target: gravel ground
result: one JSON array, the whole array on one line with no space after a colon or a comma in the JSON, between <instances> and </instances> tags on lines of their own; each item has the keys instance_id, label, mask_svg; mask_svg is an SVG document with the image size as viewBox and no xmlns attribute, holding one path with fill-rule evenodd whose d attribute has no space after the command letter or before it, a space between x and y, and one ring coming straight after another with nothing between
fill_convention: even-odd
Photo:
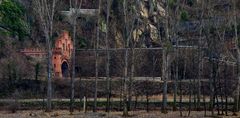
<instances>
[{"instance_id":1,"label":"gravel ground","mask_svg":"<svg viewBox=\"0 0 240 118\"><path fill-rule=\"evenodd\" d=\"M122 112L112 112L108 114L104 112L93 113L91 112L86 113L75 111L72 116L71 114L70 116L69 111L65 110L61 110L50 112L52 113L47 113L40 110L36 110L30 111L32 110L29 110L25 111L19 111L16 113L10 113L7 111L0 111L0 118L123 118L122 116ZM130 115L129 118L181 118L179 114L181 114L178 112L170 112L166 114L163 114L157 111L148 112L148 113L145 111L136 111L134 112L129 112ZM187 118L203 118L204 116L204 112L194 111L195 112L191 112L191 116ZM240 113L238 113L238 116L232 116L232 113L229 113L229 116L214 116L214 118L240 118ZM187 113L185 110L183 113L184 117L186 117ZM206 113L210 115L210 112Z\"/></svg>"}]
</instances>

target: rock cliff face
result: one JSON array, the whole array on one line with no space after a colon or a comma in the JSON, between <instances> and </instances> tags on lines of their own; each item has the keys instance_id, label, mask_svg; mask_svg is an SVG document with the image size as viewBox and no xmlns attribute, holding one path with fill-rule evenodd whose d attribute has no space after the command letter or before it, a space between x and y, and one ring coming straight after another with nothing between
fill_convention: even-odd
<instances>
[{"instance_id":1,"label":"rock cliff face","mask_svg":"<svg viewBox=\"0 0 240 118\"><path fill-rule=\"evenodd\" d=\"M157 46L153 44L159 44L158 32L157 30L161 23L161 20L159 19L163 19L165 16L165 9L163 8L163 4L162 2L158 2L154 0L142 0L138 3L140 4L131 4L128 6L134 6L136 9L136 13L133 13L132 16L129 16L129 25L130 27L133 26L133 28L129 30L132 34L133 41L137 44L136 47L148 47ZM116 43L116 47L123 47L123 37L121 32L122 28L117 28L116 34L114 38ZM119 25L118 23L112 23L118 25L118 26L115 27L119 27ZM130 22L132 20L137 20L134 22ZM115 19L114 19L115 21L117 20Z\"/></svg>"},{"instance_id":2,"label":"rock cliff face","mask_svg":"<svg viewBox=\"0 0 240 118\"><path fill-rule=\"evenodd\" d=\"M131 15L137 15L138 24L134 24L132 31L133 38L135 42L139 43L138 47L142 46L147 47L151 46L153 42L155 43L159 43L157 35L157 29L158 25L162 21L158 18L164 18L165 14L165 11L163 3L155 0L140 0L139 5L133 4L129 4L128 8L134 7L138 7L137 9L137 13ZM95 26L96 22L96 18L90 18L82 17L78 19L77 36L77 44L78 48L94 48L94 44L96 36L96 28ZM113 0L110 18L110 29L111 47L124 47L123 43L122 28L121 28L123 21L120 21L123 13L121 1L117 0ZM29 39L35 44L40 47L44 42L44 37L41 35L42 31L39 27L39 22L34 12L34 3L33 5L34 0L16 0L23 5L26 10L26 20L29 22L31 30ZM68 0L62 0L57 3L56 11L54 26L54 38L58 37L62 30L67 30L71 32L72 28L70 24L64 20L63 16L61 16L60 11L64 11L69 10L70 4ZM82 8L91 9L98 9L98 2L94 0L88 0L83 2ZM103 25L105 23L106 11L106 1L103 0L102 9L102 18ZM102 32L101 35L102 41L104 38L104 32ZM105 41L101 42L101 47L104 48L104 42ZM117 9L117 12L114 12L114 9ZM120 17L115 16L121 16Z\"/></svg>"}]
</instances>

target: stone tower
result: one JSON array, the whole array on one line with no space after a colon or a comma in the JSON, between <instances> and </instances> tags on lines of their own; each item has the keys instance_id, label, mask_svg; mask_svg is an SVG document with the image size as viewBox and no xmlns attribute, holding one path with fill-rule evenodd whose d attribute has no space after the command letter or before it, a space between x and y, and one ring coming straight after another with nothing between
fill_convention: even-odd
<instances>
[{"instance_id":1,"label":"stone tower","mask_svg":"<svg viewBox=\"0 0 240 118\"><path fill-rule=\"evenodd\" d=\"M53 54L52 59L53 69L55 77L68 77L69 75L69 68L71 60L71 55L73 48L73 43L70 36L69 32L65 31L64 30L60 36L59 36L55 42L55 47L53 49Z\"/></svg>"}]
</instances>

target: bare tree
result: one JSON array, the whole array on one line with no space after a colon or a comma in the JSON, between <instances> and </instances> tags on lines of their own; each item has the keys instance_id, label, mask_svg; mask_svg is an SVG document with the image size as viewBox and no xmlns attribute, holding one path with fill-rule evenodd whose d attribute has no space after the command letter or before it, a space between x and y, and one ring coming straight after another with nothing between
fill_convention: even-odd
<instances>
[{"instance_id":1,"label":"bare tree","mask_svg":"<svg viewBox=\"0 0 240 118\"><path fill-rule=\"evenodd\" d=\"M129 86L128 91L128 110L131 111L132 99L132 93L133 83L134 79L133 81L135 74L135 70L136 58L136 54L137 56L135 49L137 41L135 40L139 40L137 38L140 38L136 32L135 37L136 39L132 38L131 43L130 52L131 50L131 59L130 68L131 68L129 81L128 88ZM131 23L132 25L131 34L131 36L133 31L132 30L135 29L137 33L138 31L139 26L140 22L139 24L139 19L140 19L138 14L137 13L138 10L142 10L140 8L140 2L141 1L137 0L133 3L135 4L135 8L133 12L134 12L133 15L134 21L136 17L136 22L134 25L134 22ZM134 37L133 35L132 37ZM135 25L136 24L136 27Z\"/></svg>"},{"instance_id":2,"label":"bare tree","mask_svg":"<svg viewBox=\"0 0 240 118\"><path fill-rule=\"evenodd\" d=\"M110 74L109 70L110 64L110 53L109 48L110 48L108 36L109 36L108 32L109 34L109 18L110 14L111 2L112 2L111 0L107 0L107 12L106 21L107 19L106 24L106 33L105 37L106 49L107 56L106 71L107 87L107 100L106 111L109 112L110 110L110 99L111 95L110 88Z\"/></svg>"},{"instance_id":3,"label":"bare tree","mask_svg":"<svg viewBox=\"0 0 240 118\"><path fill-rule=\"evenodd\" d=\"M235 41L235 45L237 54L237 69L238 67L237 71L238 69L237 76L238 80L237 84L237 88L236 93L237 91L236 98L236 112L240 111L239 110L239 100L240 84L240 64L239 66L240 60L240 53L239 44L238 33L237 18L236 2L236 0L232 0L233 2L233 7L234 13L233 11L234 23Z\"/></svg>"},{"instance_id":4,"label":"bare tree","mask_svg":"<svg viewBox=\"0 0 240 118\"><path fill-rule=\"evenodd\" d=\"M225 114L227 117L228 113L228 101L227 88L227 73L226 75L227 71L227 66L225 63L224 67L225 65L224 70L224 90L225 104Z\"/></svg>"},{"instance_id":5,"label":"bare tree","mask_svg":"<svg viewBox=\"0 0 240 118\"><path fill-rule=\"evenodd\" d=\"M128 33L129 29L128 31L129 28L127 24L127 11L128 1L124 0L123 3L123 8L124 18L124 22L125 26L124 27L124 40L126 40L125 42L125 46L126 50L125 48L124 63L124 79L123 83L124 81L123 86L124 86L123 89L123 116L128 116L127 101L127 88L128 72L128 59L129 53L127 48L129 47L129 38Z\"/></svg>"},{"instance_id":6,"label":"bare tree","mask_svg":"<svg viewBox=\"0 0 240 118\"><path fill-rule=\"evenodd\" d=\"M167 0L166 3L166 8L165 12L166 10L165 19L165 39L164 37L163 41L162 45L163 43L162 56L162 79L164 83L163 84L163 90L162 107L162 111L163 113L167 113L167 83L169 76L169 67L170 55L169 53L171 49L170 39L169 30L169 4Z\"/></svg>"},{"instance_id":7,"label":"bare tree","mask_svg":"<svg viewBox=\"0 0 240 118\"><path fill-rule=\"evenodd\" d=\"M45 39L46 39L47 55L47 79L48 83L47 90L47 107L46 111L50 112L52 108L51 106L52 92L52 61L51 63L52 55L52 45L51 41L53 32L53 25L55 12L55 8L57 0L50 0L52 1L44 0L36 0L38 1L34 1L35 6L38 17L40 22L40 26L44 33Z\"/></svg>"},{"instance_id":8,"label":"bare tree","mask_svg":"<svg viewBox=\"0 0 240 118\"><path fill-rule=\"evenodd\" d=\"M201 60L202 56L201 51L202 41L203 25L202 26L203 22L204 8L203 9L204 5L204 1L203 0L201 4L202 4L201 8L202 12L200 18L200 29L198 43L198 76L197 74L198 78L198 87L197 91L198 89L197 94L197 108L199 111L200 107L200 103L201 97L200 99L201 95L201 83L200 83L202 71L202 58Z\"/></svg>"},{"instance_id":9,"label":"bare tree","mask_svg":"<svg viewBox=\"0 0 240 118\"><path fill-rule=\"evenodd\" d=\"M136 7L135 7L130 10L129 11L129 7L135 3L139 1L132 2L134 1L128 1L124 0L123 3L123 12L124 20L123 37L125 49L124 52L124 72L123 89L123 116L128 116L128 93L129 87L128 85L129 81L133 81L128 78L132 78L128 76L129 56L130 40L132 39L132 35L135 24L137 14ZM133 64L131 68L134 69L134 68ZM130 70L133 72L134 72L134 70ZM133 74L132 72L131 74Z\"/></svg>"},{"instance_id":10,"label":"bare tree","mask_svg":"<svg viewBox=\"0 0 240 118\"><path fill-rule=\"evenodd\" d=\"M128 100L127 96L128 92L128 86L127 82L129 81L128 71L129 61L128 63L129 59L128 61L129 55L129 51L128 47L129 49L130 40L132 33L133 29L133 25L132 23L132 27L130 22L133 22L131 21L130 21L128 17L129 17L129 10L128 9L129 5L129 1L124 0L123 3L123 8L124 22L125 26L124 24L123 36L124 40L123 38L125 44L124 61L124 72L123 89L123 116L128 116ZM133 8L132 10L130 12L132 12ZM136 19L131 19L134 20Z\"/></svg>"},{"instance_id":11,"label":"bare tree","mask_svg":"<svg viewBox=\"0 0 240 118\"><path fill-rule=\"evenodd\" d=\"M177 94L178 88L179 72L179 47L178 49L179 45L179 40L177 36L176 37L176 33L174 33L174 35L176 39L176 44L175 53L176 59L175 57L176 63L176 69L174 81L174 99L173 110L175 111L177 108L176 101L177 103ZM179 15L180 0L177 0L177 7L175 11L175 15L174 15L176 19L175 24L178 25L179 23L179 19L177 19L178 13Z\"/></svg>"},{"instance_id":12,"label":"bare tree","mask_svg":"<svg viewBox=\"0 0 240 118\"><path fill-rule=\"evenodd\" d=\"M73 28L73 43L72 56L71 60L72 58L72 67L71 82L71 90L70 105L70 113L72 114L74 110L74 92L75 90L74 91L75 85L75 61L76 57L75 59L76 52L75 54L76 50L76 31L77 23L77 19L80 15L80 13L79 12L82 5L82 0L81 1L75 0L74 3L75 4L72 4L72 0L70 0L70 12L72 12L72 14L70 14L69 22L70 22Z\"/></svg>"},{"instance_id":13,"label":"bare tree","mask_svg":"<svg viewBox=\"0 0 240 118\"><path fill-rule=\"evenodd\" d=\"M99 69L98 71L99 67L99 62L98 64L99 56L99 50L98 52L99 46L99 39L100 33L99 29L100 31L99 25L100 25L101 9L102 0L99 0L98 12L97 19L97 37L95 47L95 84L94 99L94 105L93 112L96 112L97 106L97 94L98 88L97 90L98 85L97 87L98 82L99 74L98 75Z\"/></svg>"}]
</instances>

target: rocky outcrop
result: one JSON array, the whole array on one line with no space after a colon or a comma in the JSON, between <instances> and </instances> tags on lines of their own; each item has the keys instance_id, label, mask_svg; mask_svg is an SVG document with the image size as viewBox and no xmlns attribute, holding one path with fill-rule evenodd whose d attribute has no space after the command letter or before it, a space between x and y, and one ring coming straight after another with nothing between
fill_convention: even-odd
<instances>
[{"instance_id":1,"label":"rocky outcrop","mask_svg":"<svg viewBox=\"0 0 240 118\"><path fill-rule=\"evenodd\" d=\"M133 33L135 35L133 36L135 41L139 41L139 38L143 35L145 35L145 40L149 40L144 42L150 42L151 47L153 43L159 43L158 34L158 30L157 26L160 21L159 22L159 18L164 17L165 17L165 9L163 7L162 3L155 0L145 0L140 2L140 8L139 12L142 23L142 24L139 28L135 29Z\"/></svg>"}]
</instances>

